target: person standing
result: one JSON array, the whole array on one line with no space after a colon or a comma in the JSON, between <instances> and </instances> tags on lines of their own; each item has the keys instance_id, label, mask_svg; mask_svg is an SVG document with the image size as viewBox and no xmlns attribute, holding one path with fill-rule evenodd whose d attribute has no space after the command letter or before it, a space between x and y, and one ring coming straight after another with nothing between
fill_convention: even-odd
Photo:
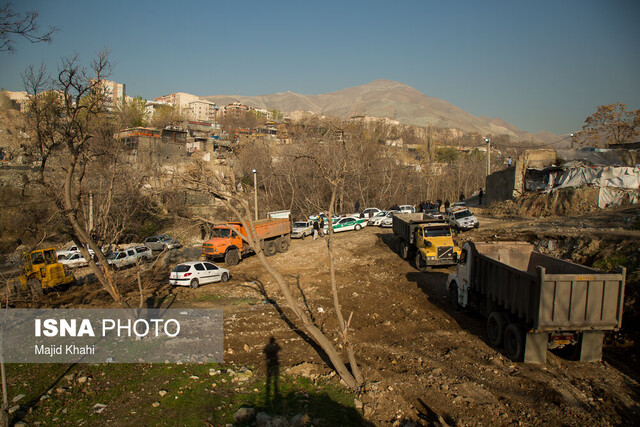
<instances>
[{"instance_id":1,"label":"person standing","mask_svg":"<svg viewBox=\"0 0 640 427\"><path fill-rule=\"evenodd\" d=\"M318 238L319 228L319 224L317 219L316 219L313 224L313 240L315 240Z\"/></svg>"},{"instance_id":2,"label":"person standing","mask_svg":"<svg viewBox=\"0 0 640 427\"><path fill-rule=\"evenodd\" d=\"M355 203L355 213L359 213L360 205L360 203L358 199Z\"/></svg>"},{"instance_id":3,"label":"person standing","mask_svg":"<svg viewBox=\"0 0 640 427\"><path fill-rule=\"evenodd\" d=\"M324 235L324 218L321 217L319 223L319 231L320 237L323 237Z\"/></svg>"},{"instance_id":4,"label":"person standing","mask_svg":"<svg viewBox=\"0 0 640 427\"><path fill-rule=\"evenodd\" d=\"M482 205L483 191L482 187L479 191L478 199L479 201L479 205Z\"/></svg>"}]
</instances>

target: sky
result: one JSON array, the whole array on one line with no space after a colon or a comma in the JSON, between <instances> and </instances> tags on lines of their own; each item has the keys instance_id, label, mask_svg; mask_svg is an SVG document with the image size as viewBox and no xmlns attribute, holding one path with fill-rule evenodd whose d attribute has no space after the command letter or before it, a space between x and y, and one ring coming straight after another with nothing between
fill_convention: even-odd
<instances>
[{"instance_id":1,"label":"sky","mask_svg":"<svg viewBox=\"0 0 640 427\"><path fill-rule=\"evenodd\" d=\"M21 75L27 67L45 65L50 72L56 71L61 59L76 54L88 65L100 50L107 49L114 66L111 80L126 84L126 94L151 99L177 91L200 95L242 95L251 96L290 91L303 94L322 94L383 79L395 80L408 85L429 96L441 98L476 116L498 117L528 132L548 131L560 135L580 130L586 117L597 111L597 106L620 101L632 109L640 108L640 0L443 1L439 0L396 1L365 0L312 2L303 0L244 1L169 1L13 0L12 5L17 12L38 11L40 28L57 27L51 44L33 44L16 38L16 54L0 52L0 88L13 91L24 90Z\"/></svg>"}]
</instances>

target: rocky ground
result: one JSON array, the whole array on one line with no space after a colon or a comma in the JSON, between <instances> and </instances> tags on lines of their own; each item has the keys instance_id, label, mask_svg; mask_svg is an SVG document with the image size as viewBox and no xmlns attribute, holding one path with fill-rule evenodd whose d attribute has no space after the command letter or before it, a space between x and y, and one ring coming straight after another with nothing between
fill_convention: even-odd
<instances>
[{"instance_id":1,"label":"rocky ground","mask_svg":"<svg viewBox=\"0 0 640 427\"><path fill-rule=\"evenodd\" d=\"M608 339L602 363L585 363L570 361L550 352L546 366L514 363L487 343L484 319L471 312L455 312L449 308L445 287L446 276L452 268L421 273L394 252L395 239L390 229L368 228L359 231L335 234L337 278L344 316L352 316L352 337L366 382L356 403L366 421L376 425L399 423L466 425L557 424L574 425L634 425L639 418L639 387L635 348L632 341ZM232 278L228 283L207 285L197 289L181 288L173 289L166 285L168 267L158 263L145 274L146 298L180 306L224 308L225 320L225 361L264 372L264 348L273 336L281 349L278 356L282 371L315 379L337 381L282 299L276 285L254 256L231 268ZM540 218L501 218L480 214L481 228L458 236L456 240L525 240L535 243L540 250L568 259L591 264L595 254L638 253L640 209L636 207L597 212L584 216ZM313 241L309 238L303 241L293 241L289 252L269 258L275 268L285 275L301 306L310 312L315 322L337 342L336 324L330 290L326 237ZM110 304L106 294L89 283L60 294L49 294L43 302L46 306L104 306ZM121 273L124 282L134 274L126 271ZM131 288L131 300L137 300L136 290Z\"/></svg>"}]
</instances>

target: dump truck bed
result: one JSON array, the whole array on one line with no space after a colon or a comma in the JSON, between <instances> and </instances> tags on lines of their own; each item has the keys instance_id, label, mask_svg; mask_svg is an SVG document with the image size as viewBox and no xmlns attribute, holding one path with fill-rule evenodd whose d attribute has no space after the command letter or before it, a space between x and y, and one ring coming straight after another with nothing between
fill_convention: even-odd
<instances>
[{"instance_id":1,"label":"dump truck bed","mask_svg":"<svg viewBox=\"0 0 640 427\"><path fill-rule=\"evenodd\" d=\"M287 218L270 218L266 219L262 219L254 222L255 228L259 238L262 239L268 239L274 237L288 234L290 231L290 220ZM241 233L246 235L246 232L240 222L229 222L228 225L240 230Z\"/></svg>"},{"instance_id":2,"label":"dump truck bed","mask_svg":"<svg viewBox=\"0 0 640 427\"><path fill-rule=\"evenodd\" d=\"M535 252L532 244L517 242L503 242L499 243L475 243L472 256L476 257L472 288L503 308L522 319L535 330L540 332L563 330L609 330L618 329L621 325L625 279L624 271L616 273L607 273Z\"/></svg>"},{"instance_id":3,"label":"dump truck bed","mask_svg":"<svg viewBox=\"0 0 640 427\"><path fill-rule=\"evenodd\" d=\"M394 234L409 243L414 244L414 233L416 225L427 224L441 224L447 227L449 226L447 222L439 219L435 219L429 215L424 213L402 213L393 215L393 230Z\"/></svg>"}]
</instances>

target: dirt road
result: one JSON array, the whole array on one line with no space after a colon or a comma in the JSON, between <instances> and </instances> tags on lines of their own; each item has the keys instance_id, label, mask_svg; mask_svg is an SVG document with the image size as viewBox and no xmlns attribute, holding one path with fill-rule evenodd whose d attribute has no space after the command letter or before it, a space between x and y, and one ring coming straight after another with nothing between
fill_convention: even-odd
<instances>
[{"instance_id":1,"label":"dirt road","mask_svg":"<svg viewBox=\"0 0 640 427\"><path fill-rule=\"evenodd\" d=\"M453 269L440 269L421 274L394 252L395 238L389 229L367 228L360 231L335 234L338 285L345 318L353 312L352 335L358 358L367 381L360 398L366 420L376 425L412 420L420 424L443 423L458 425L564 424L569 425L633 425L639 418L639 383L605 348L605 362L585 363L569 361L550 353L546 365L530 365L512 362L487 343L484 320L473 313L451 311L444 288L446 276ZM208 285L195 290L187 288L172 289L162 283L148 284L148 293L157 299L174 300L177 305L223 308L225 313L225 360L264 369L264 348L272 335L280 347L281 370L314 378L331 374L304 332L295 328L299 324L281 298L276 286L253 256L231 268L233 277L229 283ZM326 237L313 241L309 238L303 241L293 241L289 252L268 259L285 275L301 306L309 310L317 324L338 342L330 292ZM563 234L557 228L568 224L541 223L534 220L512 221L480 217L481 229L457 237L480 239L509 237L554 240ZM104 292L84 289L81 300L78 288L59 295L56 305L83 304L100 305ZM593 232L604 228L593 226Z\"/></svg>"},{"instance_id":2,"label":"dirt road","mask_svg":"<svg viewBox=\"0 0 640 427\"><path fill-rule=\"evenodd\" d=\"M459 425L480 424L544 423L577 425L633 423L638 416L638 382L607 363L582 363L569 361L551 353L545 366L512 363L486 342L484 320L473 314L450 311L444 286L448 268L421 274L393 251L395 240L390 230L367 228L361 231L336 234L339 292L345 315L353 314L353 338L367 382L363 397L365 418L379 425L404 419L426 422L440 420ZM263 345L273 335L282 347L282 363L287 367L318 374L329 373L302 331L293 331L290 326L297 323L287 308L263 302L270 298L280 301L276 286L262 270L256 259L248 258L236 267L231 285L217 285L196 290L181 290L181 298L192 300L202 293L223 294L228 298L255 298L256 305L239 305L227 307L225 329L227 359L242 364L261 365ZM336 323L332 316L325 239L313 240L294 241L289 252L271 258L273 264L289 278L291 286L299 294L299 303L313 314L316 322L335 337ZM476 235L493 232L488 226Z\"/></svg>"}]
</instances>

